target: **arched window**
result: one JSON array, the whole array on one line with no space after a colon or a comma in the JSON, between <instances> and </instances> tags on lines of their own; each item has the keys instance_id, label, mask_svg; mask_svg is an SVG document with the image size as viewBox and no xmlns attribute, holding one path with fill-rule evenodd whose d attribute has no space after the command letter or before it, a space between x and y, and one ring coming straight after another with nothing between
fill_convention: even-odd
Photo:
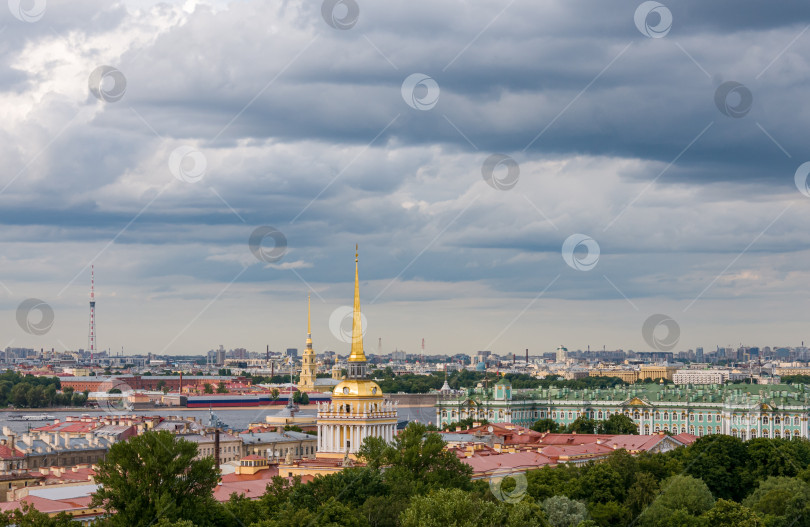
<instances>
[{"instance_id":1,"label":"arched window","mask_svg":"<svg viewBox=\"0 0 810 527\"><path fill-rule=\"evenodd\" d=\"M663 417L664 420L668 420L669 419L669 415L668 412L664 412Z\"/></svg>"},{"instance_id":2,"label":"arched window","mask_svg":"<svg viewBox=\"0 0 810 527\"><path fill-rule=\"evenodd\" d=\"M603 413L604 412L600 411L598 413L598 419L603 419Z\"/></svg>"},{"instance_id":3,"label":"arched window","mask_svg":"<svg viewBox=\"0 0 810 527\"><path fill-rule=\"evenodd\" d=\"M781 424L781 420L780 416L776 415L774 419L774 423L778 425Z\"/></svg>"},{"instance_id":4,"label":"arched window","mask_svg":"<svg viewBox=\"0 0 810 527\"><path fill-rule=\"evenodd\" d=\"M656 420L660 419L660 414L657 410L655 413L655 418Z\"/></svg>"},{"instance_id":5,"label":"arched window","mask_svg":"<svg viewBox=\"0 0 810 527\"><path fill-rule=\"evenodd\" d=\"M762 436L763 434L763 438L768 438L769 436L769 430L767 429L763 429Z\"/></svg>"},{"instance_id":6,"label":"arched window","mask_svg":"<svg viewBox=\"0 0 810 527\"><path fill-rule=\"evenodd\" d=\"M762 419L762 424L768 424L769 422L769 418L767 416L763 416Z\"/></svg>"}]
</instances>

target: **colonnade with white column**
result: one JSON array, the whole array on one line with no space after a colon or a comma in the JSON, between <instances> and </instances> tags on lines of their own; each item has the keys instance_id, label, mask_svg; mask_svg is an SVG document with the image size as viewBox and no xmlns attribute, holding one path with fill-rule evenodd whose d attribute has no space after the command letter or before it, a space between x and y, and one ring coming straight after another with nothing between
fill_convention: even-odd
<instances>
[{"instance_id":1,"label":"colonnade with white column","mask_svg":"<svg viewBox=\"0 0 810 527\"><path fill-rule=\"evenodd\" d=\"M355 424L347 423L329 423L318 420L318 452L324 452L343 453L347 451L352 454L356 454L365 437L378 437L383 439L387 442L393 442L396 432L396 422L367 423L367 422Z\"/></svg>"}]
</instances>

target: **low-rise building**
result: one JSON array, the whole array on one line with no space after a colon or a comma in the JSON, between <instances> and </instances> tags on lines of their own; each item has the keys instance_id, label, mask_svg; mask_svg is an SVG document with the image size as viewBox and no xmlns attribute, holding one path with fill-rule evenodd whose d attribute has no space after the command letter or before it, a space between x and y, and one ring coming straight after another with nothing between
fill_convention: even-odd
<instances>
[{"instance_id":1,"label":"low-rise building","mask_svg":"<svg viewBox=\"0 0 810 527\"><path fill-rule=\"evenodd\" d=\"M228 463L234 461L239 461L242 455L242 441L239 436L224 432L219 432L219 458L220 464ZM198 447L198 454L194 459L201 459L207 457L216 457L216 451L215 447L216 437L216 431L206 431L206 432L194 434L179 434L178 437L196 443Z\"/></svg>"},{"instance_id":2,"label":"low-rise building","mask_svg":"<svg viewBox=\"0 0 810 527\"><path fill-rule=\"evenodd\" d=\"M290 455L292 459L315 458L317 443L317 436L295 431L286 431L282 429L274 432L244 433L239 435L242 441L242 456L254 455L275 462L283 461Z\"/></svg>"},{"instance_id":3,"label":"low-rise building","mask_svg":"<svg viewBox=\"0 0 810 527\"><path fill-rule=\"evenodd\" d=\"M688 369L680 369L673 375L673 380L676 385L683 385L687 384L698 385L703 385L722 384L728 381L742 380L748 377L746 373L736 373L728 369L708 369L704 370Z\"/></svg>"}]
</instances>

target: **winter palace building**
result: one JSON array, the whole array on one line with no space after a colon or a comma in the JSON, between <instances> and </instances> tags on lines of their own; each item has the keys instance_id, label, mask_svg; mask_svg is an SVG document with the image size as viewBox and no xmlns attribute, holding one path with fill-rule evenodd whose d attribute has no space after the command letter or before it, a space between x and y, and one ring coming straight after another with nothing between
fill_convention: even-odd
<instances>
[{"instance_id":1,"label":"winter palace building","mask_svg":"<svg viewBox=\"0 0 810 527\"><path fill-rule=\"evenodd\" d=\"M690 433L699 436L721 433L747 439L759 437L782 438L798 437L810 438L807 418L810 411L809 390L805 385L756 385L746 384L683 386L645 384L603 389L585 389L551 388L514 392L507 380L502 380L489 389L477 389L440 395L436 405L436 419L439 427L468 418L530 426L539 419L549 418L562 425L568 425L580 416L596 420L603 420L616 413L627 415L638 425L640 434L650 434L655 432Z\"/></svg>"}]
</instances>

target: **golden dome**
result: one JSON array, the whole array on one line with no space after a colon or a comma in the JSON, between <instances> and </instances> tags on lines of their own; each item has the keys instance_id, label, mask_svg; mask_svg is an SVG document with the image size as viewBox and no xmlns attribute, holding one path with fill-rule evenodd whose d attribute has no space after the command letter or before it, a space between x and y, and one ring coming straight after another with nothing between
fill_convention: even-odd
<instances>
[{"instance_id":1,"label":"golden dome","mask_svg":"<svg viewBox=\"0 0 810 527\"><path fill-rule=\"evenodd\" d=\"M377 397L382 398L383 394L382 390L374 381L361 379L349 379L341 382L333 389L333 398L362 397Z\"/></svg>"}]
</instances>

